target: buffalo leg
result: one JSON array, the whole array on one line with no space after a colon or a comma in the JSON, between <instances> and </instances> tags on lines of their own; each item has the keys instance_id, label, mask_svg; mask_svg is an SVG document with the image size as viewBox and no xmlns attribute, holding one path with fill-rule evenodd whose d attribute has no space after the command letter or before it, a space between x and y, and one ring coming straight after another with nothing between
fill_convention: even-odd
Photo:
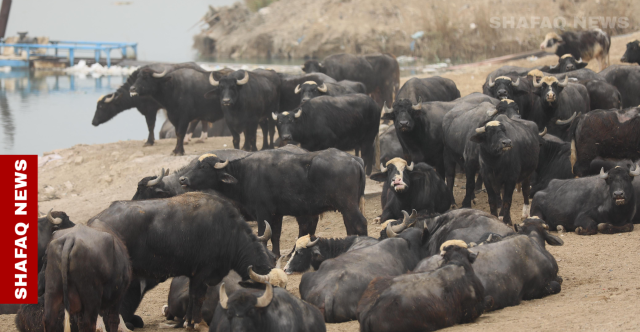
<instances>
[{"instance_id":1,"label":"buffalo leg","mask_svg":"<svg viewBox=\"0 0 640 332\"><path fill-rule=\"evenodd\" d=\"M197 127L197 124L201 121L197 119L196 119L189 122L184 139L184 144L187 145L188 145Z\"/></svg>"},{"instance_id":2,"label":"buffalo leg","mask_svg":"<svg viewBox=\"0 0 640 332\"><path fill-rule=\"evenodd\" d=\"M632 232L635 226L631 223L626 224L619 226L613 225L609 223L601 223L597 225L598 231L603 234L610 234L628 232Z\"/></svg>"},{"instance_id":3,"label":"buffalo leg","mask_svg":"<svg viewBox=\"0 0 640 332\"><path fill-rule=\"evenodd\" d=\"M465 188L465 196L462 203L462 208L471 208L472 201L475 197L475 176L478 170L478 165L475 165L471 162L467 162L465 165L466 184Z\"/></svg>"},{"instance_id":4,"label":"buffalo leg","mask_svg":"<svg viewBox=\"0 0 640 332\"><path fill-rule=\"evenodd\" d=\"M176 131L177 141L176 146L172 154L173 155L181 156L184 155L184 145L183 147L186 132L189 124L188 122L183 120L184 121L179 121L179 125L176 127Z\"/></svg>"},{"instance_id":5,"label":"buffalo leg","mask_svg":"<svg viewBox=\"0 0 640 332\"><path fill-rule=\"evenodd\" d=\"M592 217L585 213L579 213L575 220L575 233L578 235L593 235L597 234L598 229L598 225L596 221Z\"/></svg>"},{"instance_id":6,"label":"buffalo leg","mask_svg":"<svg viewBox=\"0 0 640 332\"><path fill-rule=\"evenodd\" d=\"M208 137L208 133L211 123L207 121L201 121L201 128L202 128L200 137L199 139L194 142L196 143L204 143L204 142Z\"/></svg>"},{"instance_id":7,"label":"buffalo leg","mask_svg":"<svg viewBox=\"0 0 640 332\"><path fill-rule=\"evenodd\" d=\"M497 207L498 205L498 197L496 197L500 195L500 191L496 192L494 187L491 185L486 185L486 183L485 183L487 191L488 200L490 208L490 213L495 216L497 217L498 215Z\"/></svg>"},{"instance_id":8,"label":"buffalo leg","mask_svg":"<svg viewBox=\"0 0 640 332\"><path fill-rule=\"evenodd\" d=\"M269 149L270 147L268 140L269 134L269 123L267 119L263 119L265 120L260 121L259 125L263 134L263 141L261 150Z\"/></svg>"},{"instance_id":9,"label":"buffalo leg","mask_svg":"<svg viewBox=\"0 0 640 332\"><path fill-rule=\"evenodd\" d=\"M525 218L529 217L530 213L530 206L529 197L531 188L529 178L527 177L522 182L522 192L524 204L522 217Z\"/></svg>"},{"instance_id":10,"label":"buffalo leg","mask_svg":"<svg viewBox=\"0 0 640 332\"><path fill-rule=\"evenodd\" d=\"M367 235L367 223L366 219L362 214L359 209L357 203L356 203L341 212L346 229L348 235Z\"/></svg>"},{"instance_id":11,"label":"buffalo leg","mask_svg":"<svg viewBox=\"0 0 640 332\"><path fill-rule=\"evenodd\" d=\"M44 317L44 323L45 331L57 331L60 324L58 320L60 310L64 309L62 296L55 295L51 293L46 293L45 296Z\"/></svg>"},{"instance_id":12,"label":"buffalo leg","mask_svg":"<svg viewBox=\"0 0 640 332\"><path fill-rule=\"evenodd\" d=\"M140 303L144 294L158 285L158 281L153 279L146 279L144 283L145 285L144 289L141 288L141 279L136 278L132 278L129 286L123 298L120 308L120 313L127 324L128 328L134 327L135 328L144 328L144 323L142 318L134 314Z\"/></svg>"},{"instance_id":13,"label":"buffalo leg","mask_svg":"<svg viewBox=\"0 0 640 332\"><path fill-rule=\"evenodd\" d=\"M229 130L230 130L232 136L232 140L234 148L235 149L239 149L240 138L240 134L236 129L229 126ZM246 145L246 142L245 143Z\"/></svg>"},{"instance_id":14,"label":"buffalo leg","mask_svg":"<svg viewBox=\"0 0 640 332\"><path fill-rule=\"evenodd\" d=\"M274 138L276 131L276 122L272 117L268 117L268 121L269 141L269 146L270 148L274 148ZM264 133L263 131L263 135L265 135Z\"/></svg>"},{"instance_id":15,"label":"buffalo leg","mask_svg":"<svg viewBox=\"0 0 640 332\"><path fill-rule=\"evenodd\" d=\"M311 235L315 234L319 218L317 214L316 216L297 216L296 219L299 227L299 231L298 238L299 238L305 235Z\"/></svg>"},{"instance_id":16,"label":"buffalo leg","mask_svg":"<svg viewBox=\"0 0 640 332\"><path fill-rule=\"evenodd\" d=\"M506 182L504 186L504 193L501 211L501 215L503 216L503 222L508 225L512 225L510 213L510 209L512 202L512 196L515 189L515 183Z\"/></svg>"},{"instance_id":17,"label":"buffalo leg","mask_svg":"<svg viewBox=\"0 0 640 332\"><path fill-rule=\"evenodd\" d=\"M148 133L148 138L146 142L143 146L152 146L154 143L155 138L154 135L154 131L156 119L156 113L152 113L154 114L146 114L145 116L146 122L148 129L149 135Z\"/></svg>"},{"instance_id":18,"label":"buffalo leg","mask_svg":"<svg viewBox=\"0 0 640 332\"><path fill-rule=\"evenodd\" d=\"M201 312L202 304L203 304L207 288L207 286L205 283L205 277L208 273L204 271L201 271L193 277L189 278L189 295L190 309L187 313L187 319L188 327L194 327L195 324L202 324L203 322Z\"/></svg>"},{"instance_id":19,"label":"buffalo leg","mask_svg":"<svg viewBox=\"0 0 640 332\"><path fill-rule=\"evenodd\" d=\"M444 162L446 166L444 169L445 173L444 179L445 179L447 187L452 197L453 197L453 191L455 176L456 163L453 158L449 154L445 147L444 158ZM452 204L455 204L455 197L452 201Z\"/></svg>"},{"instance_id":20,"label":"buffalo leg","mask_svg":"<svg viewBox=\"0 0 640 332\"><path fill-rule=\"evenodd\" d=\"M120 323L120 318L118 310L118 305L114 305L105 312L106 313L105 317L107 321L106 323L109 329L109 331L118 331L118 327Z\"/></svg>"},{"instance_id":21,"label":"buffalo leg","mask_svg":"<svg viewBox=\"0 0 640 332\"><path fill-rule=\"evenodd\" d=\"M482 191L482 187L483 183L482 175L478 173L474 188L475 188L475 193L478 193Z\"/></svg>"},{"instance_id":22,"label":"buffalo leg","mask_svg":"<svg viewBox=\"0 0 640 332\"><path fill-rule=\"evenodd\" d=\"M366 176L371 174L373 169L374 155L374 149L373 142L371 142L367 140L361 147L361 158L363 159L365 166L365 172Z\"/></svg>"},{"instance_id":23,"label":"buffalo leg","mask_svg":"<svg viewBox=\"0 0 640 332\"><path fill-rule=\"evenodd\" d=\"M272 245L272 252L277 256L275 257L280 257L280 247L279 243L281 235L282 227L283 216L281 215L275 215L270 224L272 228L272 235L271 239Z\"/></svg>"}]
</instances>

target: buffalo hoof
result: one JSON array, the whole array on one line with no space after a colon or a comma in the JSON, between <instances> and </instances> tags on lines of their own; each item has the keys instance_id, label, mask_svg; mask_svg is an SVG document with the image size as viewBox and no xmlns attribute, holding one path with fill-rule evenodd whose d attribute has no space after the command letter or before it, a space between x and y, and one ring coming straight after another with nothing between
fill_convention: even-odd
<instances>
[{"instance_id":1,"label":"buffalo hoof","mask_svg":"<svg viewBox=\"0 0 640 332\"><path fill-rule=\"evenodd\" d=\"M559 283L561 285L563 282L563 278L561 276L557 276L555 281Z\"/></svg>"},{"instance_id":2,"label":"buffalo hoof","mask_svg":"<svg viewBox=\"0 0 640 332\"><path fill-rule=\"evenodd\" d=\"M379 217L377 217L373 219L373 223L375 224L379 224L381 220L381 218Z\"/></svg>"},{"instance_id":3,"label":"buffalo hoof","mask_svg":"<svg viewBox=\"0 0 640 332\"><path fill-rule=\"evenodd\" d=\"M144 326L144 322L140 316L134 315L132 319L131 320L132 325L133 323L133 327L138 328L143 328Z\"/></svg>"},{"instance_id":4,"label":"buffalo hoof","mask_svg":"<svg viewBox=\"0 0 640 332\"><path fill-rule=\"evenodd\" d=\"M128 322L126 323L125 324L126 328L132 331L135 329L135 328L132 323Z\"/></svg>"},{"instance_id":5,"label":"buffalo hoof","mask_svg":"<svg viewBox=\"0 0 640 332\"><path fill-rule=\"evenodd\" d=\"M154 142L150 142L148 141L144 143L143 147L147 147L155 145L154 144Z\"/></svg>"},{"instance_id":6,"label":"buffalo hoof","mask_svg":"<svg viewBox=\"0 0 640 332\"><path fill-rule=\"evenodd\" d=\"M182 156L184 155L184 151L173 151L171 154L171 156Z\"/></svg>"},{"instance_id":7,"label":"buffalo hoof","mask_svg":"<svg viewBox=\"0 0 640 332\"><path fill-rule=\"evenodd\" d=\"M561 289L561 285L557 282L555 281L551 281L545 288L545 290L549 296L550 295L560 293Z\"/></svg>"},{"instance_id":8,"label":"buffalo hoof","mask_svg":"<svg viewBox=\"0 0 640 332\"><path fill-rule=\"evenodd\" d=\"M167 311L168 309L168 305L165 304L161 309L161 314L162 316L166 316Z\"/></svg>"},{"instance_id":9,"label":"buffalo hoof","mask_svg":"<svg viewBox=\"0 0 640 332\"><path fill-rule=\"evenodd\" d=\"M565 230L564 226L560 225L557 226L557 230L560 234L561 233L565 232Z\"/></svg>"}]
</instances>

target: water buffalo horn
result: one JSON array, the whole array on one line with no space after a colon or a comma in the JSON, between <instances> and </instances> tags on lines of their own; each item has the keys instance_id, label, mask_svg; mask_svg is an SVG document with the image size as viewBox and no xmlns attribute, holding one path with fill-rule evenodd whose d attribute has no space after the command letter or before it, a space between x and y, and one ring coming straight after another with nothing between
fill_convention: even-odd
<instances>
[{"instance_id":1,"label":"water buffalo horn","mask_svg":"<svg viewBox=\"0 0 640 332\"><path fill-rule=\"evenodd\" d=\"M387 224L386 233L388 238L392 238L397 237L397 235L392 229L391 223L389 223Z\"/></svg>"},{"instance_id":2,"label":"water buffalo horn","mask_svg":"<svg viewBox=\"0 0 640 332\"><path fill-rule=\"evenodd\" d=\"M565 77L565 79L561 84L559 81L558 85L559 87L563 87L563 88L567 86L569 79L567 74Z\"/></svg>"},{"instance_id":3,"label":"water buffalo horn","mask_svg":"<svg viewBox=\"0 0 640 332\"><path fill-rule=\"evenodd\" d=\"M512 81L512 86L517 87L519 84L519 79L521 78L517 78L516 82L514 84Z\"/></svg>"},{"instance_id":4,"label":"water buffalo horn","mask_svg":"<svg viewBox=\"0 0 640 332\"><path fill-rule=\"evenodd\" d=\"M407 166L407 170L412 171L413 171L414 167L414 165L413 160L410 165Z\"/></svg>"},{"instance_id":5,"label":"water buffalo horn","mask_svg":"<svg viewBox=\"0 0 640 332\"><path fill-rule=\"evenodd\" d=\"M553 65L548 68L552 69L555 69L557 67L557 63L556 65Z\"/></svg>"},{"instance_id":6,"label":"water buffalo horn","mask_svg":"<svg viewBox=\"0 0 640 332\"><path fill-rule=\"evenodd\" d=\"M115 93L113 94L111 94L110 97L106 97L104 100L105 103L110 103L115 97Z\"/></svg>"},{"instance_id":7,"label":"water buffalo horn","mask_svg":"<svg viewBox=\"0 0 640 332\"><path fill-rule=\"evenodd\" d=\"M326 85L323 83L322 85L317 87L318 91L323 92L321 93L326 93L328 89Z\"/></svg>"},{"instance_id":8,"label":"water buffalo horn","mask_svg":"<svg viewBox=\"0 0 640 332\"><path fill-rule=\"evenodd\" d=\"M482 133L486 132L486 128L484 126L482 127L476 128L476 133Z\"/></svg>"},{"instance_id":9,"label":"water buffalo horn","mask_svg":"<svg viewBox=\"0 0 640 332\"><path fill-rule=\"evenodd\" d=\"M267 275L261 275L256 273L252 270L252 266L249 266L248 268L248 272L251 279L254 281L259 282L257 283L268 284L269 282L269 276Z\"/></svg>"},{"instance_id":10,"label":"water buffalo horn","mask_svg":"<svg viewBox=\"0 0 640 332\"><path fill-rule=\"evenodd\" d=\"M163 168L159 176L156 177L156 179L151 180L147 182L147 186L150 187L152 187L156 185L161 182L165 174L165 172L164 168Z\"/></svg>"},{"instance_id":11,"label":"water buffalo horn","mask_svg":"<svg viewBox=\"0 0 640 332\"><path fill-rule=\"evenodd\" d=\"M604 168L602 166L599 176L602 179L606 179L608 178L608 174L604 172Z\"/></svg>"},{"instance_id":12,"label":"water buffalo horn","mask_svg":"<svg viewBox=\"0 0 640 332\"><path fill-rule=\"evenodd\" d=\"M255 306L255 307L259 308L263 308L269 305L271 302L273 298L273 287L271 284L267 284L267 285L266 289L264 293L261 297L257 298L257 302Z\"/></svg>"},{"instance_id":13,"label":"water buffalo horn","mask_svg":"<svg viewBox=\"0 0 640 332\"><path fill-rule=\"evenodd\" d=\"M413 104L412 107L413 110L421 110L422 107L421 106L422 103L421 96L418 100L417 104Z\"/></svg>"},{"instance_id":14,"label":"water buffalo horn","mask_svg":"<svg viewBox=\"0 0 640 332\"><path fill-rule=\"evenodd\" d=\"M245 73L244 77L240 80L236 80L236 84L238 85L242 85L246 84L249 80L249 75L247 71L243 72Z\"/></svg>"},{"instance_id":15,"label":"water buffalo horn","mask_svg":"<svg viewBox=\"0 0 640 332\"><path fill-rule=\"evenodd\" d=\"M572 116L568 119L564 120L559 120L559 118L556 122L557 125L564 125L570 123L575 119L576 115L575 111Z\"/></svg>"},{"instance_id":16,"label":"water buffalo horn","mask_svg":"<svg viewBox=\"0 0 640 332\"><path fill-rule=\"evenodd\" d=\"M313 241L309 240L306 246L307 248L314 247L312 246L316 245L320 238L318 236L315 241Z\"/></svg>"},{"instance_id":17,"label":"water buffalo horn","mask_svg":"<svg viewBox=\"0 0 640 332\"><path fill-rule=\"evenodd\" d=\"M487 115L490 117L495 116L493 115L497 114L498 110L496 109L491 110L487 111Z\"/></svg>"},{"instance_id":18,"label":"water buffalo horn","mask_svg":"<svg viewBox=\"0 0 640 332\"><path fill-rule=\"evenodd\" d=\"M583 63L582 58L581 58L576 62L580 63Z\"/></svg>"},{"instance_id":19,"label":"water buffalo horn","mask_svg":"<svg viewBox=\"0 0 640 332\"><path fill-rule=\"evenodd\" d=\"M160 78L164 77L167 73L168 70L166 69L161 73L154 73L151 75L155 78Z\"/></svg>"},{"instance_id":20,"label":"water buffalo horn","mask_svg":"<svg viewBox=\"0 0 640 332\"><path fill-rule=\"evenodd\" d=\"M214 166L215 169L221 169L227 166L229 162L229 160L225 160L227 161L220 163L222 162L217 162Z\"/></svg>"},{"instance_id":21,"label":"water buffalo horn","mask_svg":"<svg viewBox=\"0 0 640 332\"><path fill-rule=\"evenodd\" d=\"M637 164L636 163L634 171L630 171L629 174L630 176L634 177L640 175L640 166Z\"/></svg>"},{"instance_id":22,"label":"water buffalo horn","mask_svg":"<svg viewBox=\"0 0 640 332\"><path fill-rule=\"evenodd\" d=\"M213 76L213 73L211 73L209 77L209 81L212 86L217 86L219 85L219 81L216 81Z\"/></svg>"},{"instance_id":23,"label":"water buffalo horn","mask_svg":"<svg viewBox=\"0 0 640 332\"><path fill-rule=\"evenodd\" d=\"M393 109L392 108L388 108L386 105L386 100L383 105L383 112L386 113L392 113L393 111Z\"/></svg>"},{"instance_id":24,"label":"water buffalo horn","mask_svg":"<svg viewBox=\"0 0 640 332\"><path fill-rule=\"evenodd\" d=\"M412 209L412 212L410 216L411 219L415 218L417 215L417 211L414 209Z\"/></svg>"},{"instance_id":25,"label":"water buffalo horn","mask_svg":"<svg viewBox=\"0 0 640 332\"><path fill-rule=\"evenodd\" d=\"M219 300L220 304L223 309L227 309L227 305L228 297L225 290L225 286L224 282L222 282L220 287L219 294Z\"/></svg>"},{"instance_id":26,"label":"water buffalo horn","mask_svg":"<svg viewBox=\"0 0 640 332\"><path fill-rule=\"evenodd\" d=\"M492 79L492 77L489 77L489 87L493 87L495 84L495 83Z\"/></svg>"},{"instance_id":27,"label":"water buffalo horn","mask_svg":"<svg viewBox=\"0 0 640 332\"><path fill-rule=\"evenodd\" d=\"M387 168L385 167L383 163L381 163L380 168L380 169L382 173L387 172Z\"/></svg>"},{"instance_id":28,"label":"water buffalo horn","mask_svg":"<svg viewBox=\"0 0 640 332\"><path fill-rule=\"evenodd\" d=\"M53 218L51 214L51 213L53 209L51 209L47 214L47 219L53 224L57 225L61 223L62 221L62 219L60 218Z\"/></svg>"},{"instance_id":29,"label":"water buffalo horn","mask_svg":"<svg viewBox=\"0 0 640 332\"><path fill-rule=\"evenodd\" d=\"M272 112L272 116L273 120L277 121L277 114L276 114Z\"/></svg>"},{"instance_id":30,"label":"water buffalo horn","mask_svg":"<svg viewBox=\"0 0 640 332\"><path fill-rule=\"evenodd\" d=\"M300 84L298 84L295 88L294 93L297 94L301 91L300 86Z\"/></svg>"},{"instance_id":31,"label":"water buffalo horn","mask_svg":"<svg viewBox=\"0 0 640 332\"><path fill-rule=\"evenodd\" d=\"M541 81L539 82L537 82L537 78L535 75L533 78L533 86L536 87L541 87L542 85Z\"/></svg>"},{"instance_id":32,"label":"water buffalo horn","mask_svg":"<svg viewBox=\"0 0 640 332\"><path fill-rule=\"evenodd\" d=\"M262 236L258 236L258 241L262 242L266 242L271 239L272 233L272 231L269 223L265 220L265 230Z\"/></svg>"},{"instance_id":33,"label":"water buffalo horn","mask_svg":"<svg viewBox=\"0 0 640 332\"><path fill-rule=\"evenodd\" d=\"M539 132L539 136L543 137L544 136L547 134L547 127L545 127L543 131L540 133Z\"/></svg>"},{"instance_id":34,"label":"water buffalo horn","mask_svg":"<svg viewBox=\"0 0 640 332\"><path fill-rule=\"evenodd\" d=\"M297 111L294 115L295 118L299 118L300 117L302 113L302 109L299 109L298 112Z\"/></svg>"},{"instance_id":35,"label":"water buffalo horn","mask_svg":"<svg viewBox=\"0 0 640 332\"><path fill-rule=\"evenodd\" d=\"M399 233L401 232L409 225L410 217L408 213L406 211L402 210L402 213L404 217L402 223L394 226L391 226L391 230L395 233Z\"/></svg>"}]
</instances>

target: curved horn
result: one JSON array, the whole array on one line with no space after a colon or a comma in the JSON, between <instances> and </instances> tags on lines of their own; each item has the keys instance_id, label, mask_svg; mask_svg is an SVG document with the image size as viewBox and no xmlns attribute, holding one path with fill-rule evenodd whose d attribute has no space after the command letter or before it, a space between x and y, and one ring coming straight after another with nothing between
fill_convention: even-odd
<instances>
[{"instance_id":1,"label":"curved horn","mask_svg":"<svg viewBox=\"0 0 640 332\"><path fill-rule=\"evenodd\" d=\"M548 68L550 69L554 69L559 65L555 64L557 65L553 65Z\"/></svg>"},{"instance_id":2,"label":"curved horn","mask_svg":"<svg viewBox=\"0 0 640 332\"><path fill-rule=\"evenodd\" d=\"M222 162L217 162L214 166L215 169L221 169L227 166L229 162L229 160L224 161L226 162L220 163Z\"/></svg>"},{"instance_id":3,"label":"curved horn","mask_svg":"<svg viewBox=\"0 0 640 332\"><path fill-rule=\"evenodd\" d=\"M151 75L155 78L161 78L165 76L167 74L168 70L166 69L161 73L155 73L155 72Z\"/></svg>"},{"instance_id":4,"label":"curved horn","mask_svg":"<svg viewBox=\"0 0 640 332\"><path fill-rule=\"evenodd\" d=\"M386 232L388 238L392 238L397 237L398 234L397 233L393 231L391 224L392 223L388 223L387 225Z\"/></svg>"},{"instance_id":5,"label":"curved horn","mask_svg":"<svg viewBox=\"0 0 640 332\"><path fill-rule=\"evenodd\" d=\"M487 114L487 116L491 117L497 114L498 112L497 107L496 109L490 110L486 112Z\"/></svg>"},{"instance_id":6,"label":"curved horn","mask_svg":"<svg viewBox=\"0 0 640 332\"><path fill-rule=\"evenodd\" d=\"M537 82L537 78L535 75L533 78L533 86L537 88L537 87L541 87L542 86L542 82L540 81L541 82Z\"/></svg>"},{"instance_id":7,"label":"curved horn","mask_svg":"<svg viewBox=\"0 0 640 332\"><path fill-rule=\"evenodd\" d=\"M482 127L476 128L476 133L482 133L486 132L486 128L484 126Z\"/></svg>"},{"instance_id":8,"label":"curved horn","mask_svg":"<svg viewBox=\"0 0 640 332\"><path fill-rule=\"evenodd\" d=\"M577 62L579 63L583 63L583 61L581 57Z\"/></svg>"},{"instance_id":9,"label":"curved horn","mask_svg":"<svg viewBox=\"0 0 640 332\"><path fill-rule=\"evenodd\" d=\"M222 282L220 287L219 294L219 301L222 308L226 310L227 309L227 305L228 297L225 290L225 286L224 282Z\"/></svg>"},{"instance_id":10,"label":"curved horn","mask_svg":"<svg viewBox=\"0 0 640 332\"><path fill-rule=\"evenodd\" d=\"M404 215L402 223L394 226L391 226L391 230L395 233L399 233L401 232L409 225L410 217L408 213L406 211L402 210L403 215Z\"/></svg>"},{"instance_id":11,"label":"curved horn","mask_svg":"<svg viewBox=\"0 0 640 332\"><path fill-rule=\"evenodd\" d=\"M298 109L300 110L294 114L295 119L296 118L299 118L300 117L302 113L302 109Z\"/></svg>"},{"instance_id":12,"label":"curved horn","mask_svg":"<svg viewBox=\"0 0 640 332\"><path fill-rule=\"evenodd\" d=\"M422 102L421 97L419 97L417 103L418 104L413 104L412 107L413 110L421 110L422 106Z\"/></svg>"},{"instance_id":13,"label":"curved horn","mask_svg":"<svg viewBox=\"0 0 640 332\"><path fill-rule=\"evenodd\" d=\"M492 79L492 77L489 77L489 87L493 87L495 84L495 83Z\"/></svg>"},{"instance_id":14,"label":"curved horn","mask_svg":"<svg viewBox=\"0 0 640 332\"><path fill-rule=\"evenodd\" d=\"M407 166L407 170L412 171L413 171L415 164L414 166L413 160L410 165Z\"/></svg>"},{"instance_id":15,"label":"curved horn","mask_svg":"<svg viewBox=\"0 0 640 332\"><path fill-rule=\"evenodd\" d=\"M568 119L564 120L556 120L556 124L559 125L563 125L571 123L575 118L576 116L576 112L574 112L572 116Z\"/></svg>"},{"instance_id":16,"label":"curved horn","mask_svg":"<svg viewBox=\"0 0 640 332\"><path fill-rule=\"evenodd\" d=\"M519 76L514 84L512 81L512 86L517 87L518 87L519 83L519 78L520 80Z\"/></svg>"},{"instance_id":17,"label":"curved horn","mask_svg":"<svg viewBox=\"0 0 640 332\"><path fill-rule=\"evenodd\" d=\"M211 73L209 77L209 83L213 86L217 86L219 85L219 81L216 81L213 76L213 73Z\"/></svg>"},{"instance_id":18,"label":"curved horn","mask_svg":"<svg viewBox=\"0 0 640 332\"><path fill-rule=\"evenodd\" d=\"M262 296L258 298L255 307L260 308L262 308L268 306L271 302L273 298L273 287L271 284L267 284L266 290Z\"/></svg>"},{"instance_id":19,"label":"curved horn","mask_svg":"<svg viewBox=\"0 0 640 332\"><path fill-rule=\"evenodd\" d=\"M267 275L261 275L256 273L252 270L252 266L249 266L248 269L248 273L251 279L252 280L256 282L264 284L268 284L269 282L269 276Z\"/></svg>"},{"instance_id":20,"label":"curved horn","mask_svg":"<svg viewBox=\"0 0 640 332\"><path fill-rule=\"evenodd\" d=\"M147 186L150 187L154 186L161 182L164 176L165 172L164 168L163 168L159 176L156 177L156 179L151 180L147 182Z\"/></svg>"},{"instance_id":21,"label":"curved horn","mask_svg":"<svg viewBox=\"0 0 640 332\"><path fill-rule=\"evenodd\" d=\"M300 86L300 84L299 84L295 87L294 92L296 94L297 94L301 91Z\"/></svg>"},{"instance_id":22,"label":"curved horn","mask_svg":"<svg viewBox=\"0 0 640 332\"><path fill-rule=\"evenodd\" d=\"M249 80L249 75L247 71L245 71L245 73L244 77L240 80L236 80L236 84L238 85L242 85L246 84Z\"/></svg>"},{"instance_id":23,"label":"curved horn","mask_svg":"<svg viewBox=\"0 0 640 332\"><path fill-rule=\"evenodd\" d=\"M562 83L558 82L558 86L563 88L567 86L569 79L567 74L565 77L565 79Z\"/></svg>"},{"instance_id":24,"label":"curved horn","mask_svg":"<svg viewBox=\"0 0 640 332\"><path fill-rule=\"evenodd\" d=\"M324 82L321 86L317 86L318 91L323 92L321 93L325 93L329 90L328 89Z\"/></svg>"},{"instance_id":25,"label":"curved horn","mask_svg":"<svg viewBox=\"0 0 640 332\"><path fill-rule=\"evenodd\" d=\"M111 97L107 97L104 99L104 103L109 103L115 98L116 94L114 93L110 95L112 96Z\"/></svg>"},{"instance_id":26,"label":"curved horn","mask_svg":"<svg viewBox=\"0 0 640 332\"><path fill-rule=\"evenodd\" d=\"M543 137L544 136L547 134L547 127L545 127L543 131L540 133L539 132L539 136Z\"/></svg>"},{"instance_id":27,"label":"curved horn","mask_svg":"<svg viewBox=\"0 0 640 332\"><path fill-rule=\"evenodd\" d=\"M265 230L262 236L258 236L258 241L267 243L266 242L271 239L272 233L272 231L269 223L265 220Z\"/></svg>"},{"instance_id":28,"label":"curved horn","mask_svg":"<svg viewBox=\"0 0 640 332\"><path fill-rule=\"evenodd\" d=\"M380 168L381 172L387 172L387 168L385 167L383 163L381 163Z\"/></svg>"},{"instance_id":29,"label":"curved horn","mask_svg":"<svg viewBox=\"0 0 640 332\"><path fill-rule=\"evenodd\" d=\"M599 176L602 179L606 179L608 178L608 174L604 172L604 168L602 166Z\"/></svg>"},{"instance_id":30,"label":"curved horn","mask_svg":"<svg viewBox=\"0 0 640 332\"><path fill-rule=\"evenodd\" d=\"M392 108L388 108L386 105L386 100L383 105L383 112L386 113L393 113L393 109Z\"/></svg>"},{"instance_id":31,"label":"curved horn","mask_svg":"<svg viewBox=\"0 0 640 332\"><path fill-rule=\"evenodd\" d=\"M312 247L317 244L320 238L318 236L315 241L313 241L309 240L306 245L307 249L308 248Z\"/></svg>"},{"instance_id":32,"label":"curved horn","mask_svg":"<svg viewBox=\"0 0 640 332\"><path fill-rule=\"evenodd\" d=\"M62 218L53 218L51 214L53 207L47 214L46 216L49 221L53 224L57 225L61 223L62 222Z\"/></svg>"},{"instance_id":33,"label":"curved horn","mask_svg":"<svg viewBox=\"0 0 640 332\"><path fill-rule=\"evenodd\" d=\"M273 112L272 111L272 116L273 120L277 121L277 114Z\"/></svg>"},{"instance_id":34,"label":"curved horn","mask_svg":"<svg viewBox=\"0 0 640 332\"><path fill-rule=\"evenodd\" d=\"M640 175L640 167L637 163L635 166L635 170L633 171L631 171L630 170L629 175L633 177Z\"/></svg>"}]
</instances>

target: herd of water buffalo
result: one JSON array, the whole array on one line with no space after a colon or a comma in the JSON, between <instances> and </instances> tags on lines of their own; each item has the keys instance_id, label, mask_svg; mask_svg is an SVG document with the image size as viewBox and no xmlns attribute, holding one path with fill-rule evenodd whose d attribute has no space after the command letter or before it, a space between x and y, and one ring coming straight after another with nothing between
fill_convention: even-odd
<instances>
[{"instance_id":1,"label":"herd of water buffalo","mask_svg":"<svg viewBox=\"0 0 640 332\"><path fill-rule=\"evenodd\" d=\"M612 65L596 74L579 59L595 58L606 68L610 40L598 30L581 36L548 34L541 47L552 48L559 57L558 65L533 68L504 66L489 74L481 92L462 97L453 81L439 77L409 79L399 90L399 65L391 54L360 56L342 54L305 62L303 75L289 76L269 70L208 72L195 64L154 64L137 69L117 91L99 99L93 125L104 123L126 109L136 108L146 117L150 135L145 145L153 144L155 113L164 108L178 138L173 154L183 154L189 131L202 120L202 139L207 138L207 123L224 119L233 137L234 149L209 151L173 173L167 170L140 180L132 201L117 201L84 224L73 224L63 211L49 212L38 219L39 304L0 307L5 313L17 311L16 326L21 331L124 331L145 325L135 312L146 292L173 276L167 303L161 311L170 323L163 326L228 331L326 331L325 323L359 320L361 331L429 331L474 320L483 313L560 292L562 282L555 259L544 246L564 243L549 231L573 231L580 235L629 232L640 218L635 209L640 205L640 148L640 65ZM381 196L382 212L375 220L383 225L379 238L368 237L364 194L366 176L384 184ZM341 212L348 237L337 240L315 236L318 219L327 211ZM283 216L294 216L300 228L292 253L281 257L280 242ZM513 223L510 212L512 196L518 185L524 199L523 222ZM465 196L459 209L452 193L456 172L466 173ZM471 209L475 195L485 185L491 214ZM286 291L287 273L304 273L299 287L301 300ZM640 41L630 42L621 61L640 64ZM257 126L263 130L262 151L256 151ZM246 221L258 221L258 235L253 234ZM239 151L240 133L244 133L244 147ZM374 172L373 162L380 163L380 172Z\"/></svg>"}]
</instances>

